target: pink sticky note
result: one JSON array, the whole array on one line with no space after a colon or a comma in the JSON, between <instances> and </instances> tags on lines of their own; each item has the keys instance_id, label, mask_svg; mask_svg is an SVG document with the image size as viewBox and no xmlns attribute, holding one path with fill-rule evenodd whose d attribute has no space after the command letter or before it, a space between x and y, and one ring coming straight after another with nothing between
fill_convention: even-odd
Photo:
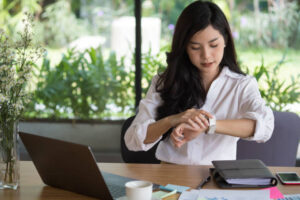
<instances>
[{"instance_id":1,"label":"pink sticky note","mask_svg":"<svg viewBox=\"0 0 300 200\"><path fill-rule=\"evenodd\" d=\"M265 189L266 189L270 191L270 199L273 199L284 198L283 194L279 191L279 189L275 186L276 187L264 188Z\"/></svg>"}]
</instances>

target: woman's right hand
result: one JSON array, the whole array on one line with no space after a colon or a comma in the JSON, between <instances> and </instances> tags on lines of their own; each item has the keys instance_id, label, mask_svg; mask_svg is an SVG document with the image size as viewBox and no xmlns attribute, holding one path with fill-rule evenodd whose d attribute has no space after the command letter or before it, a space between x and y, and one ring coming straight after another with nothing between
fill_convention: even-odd
<instances>
[{"instance_id":1,"label":"woman's right hand","mask_svg":"<svg viewBox=\"0 0 300 200\"><path fill-rule=\"evenodd\" d=\"M203 110L191 109L173 116L176 121L176 116L177 118L180 123L174 128L171 134L171 141L172 139L174 145L179 148L180 147L184 144L194 139L200 134L206 131L209 126L208 118L212 118L213 116L209 113Z\"/></svg>"},{"instance_id":2,"label":"woman's right hand","mask_svg":"<svg viewBox=\"0 0 300 200\"><path fill-rule=\"evenodd\" d=\"M198 118L197 122L195 122L191 120L190 121L188 124L184 123L179 124L172 132L171 135L171 139L175 147L179 148L184 144L194 139L207 130L208 126L205 125L203 121L202 121Z\"/></svg>"},{"instance_id":3,"label":"woman's right hand","mask_svg":"<svg viewBox=\"0 0 300 200\"><path fill-rule=\"evenodd\" d=\"M199 110L199 109L192 108L180 113L170 116L170 122L172 127L175 127L179 125L180 124L185 123L189 123L190 121L191 120L195 122L198 121L199 117L201 120L202 121L204 121L205 125L209 126L207 119L208 118L212 118L213 116L209 113L203 110Z\"/></svg>"}]
</instances>

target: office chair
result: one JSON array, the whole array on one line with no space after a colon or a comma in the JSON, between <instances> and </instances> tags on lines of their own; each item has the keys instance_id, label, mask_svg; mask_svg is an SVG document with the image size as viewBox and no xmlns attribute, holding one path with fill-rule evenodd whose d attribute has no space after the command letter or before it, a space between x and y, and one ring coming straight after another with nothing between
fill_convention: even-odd
<instances>
[{"instance_id":1,"label":"office chair","mask_svg":"<svg viewBox=\"0 0 300 200\"><path fill-rule=\"evenodd\" d=\"M147 151L131 151L127 148L124 140L124 136L127 130L131 124L134 119L135 116L132 116L125 120L125 121L122 126L121 131L121 151L122 159L127 163L147 163L158 164L161 162L160 161L156 159L155 154L158 143L149 150Z\"/></svg>"},{"instance_id":2,"label":"office chair","mask_svg":"<svg viewBox=\"0 0 300 200\"><path fill-rule=\"evenodd\" d=\"M265 143L258 143L254 141L248 141L240 139L237 145L237 159L259 159L263 161L266 165L271 166L295 166L297 157L297 151L299 143L300 137L300 119L298 115L294 113L288 112L282 112L274 111L275 123L273 134L270 140Z\"/></svg>"}]
</instances>

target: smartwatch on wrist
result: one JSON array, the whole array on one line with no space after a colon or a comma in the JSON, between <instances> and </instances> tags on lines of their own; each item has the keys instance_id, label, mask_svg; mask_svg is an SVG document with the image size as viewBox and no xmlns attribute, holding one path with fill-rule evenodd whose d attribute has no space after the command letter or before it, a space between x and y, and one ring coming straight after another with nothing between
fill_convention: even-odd
<instances>
[{"instance_id":1,"label":"smartwatch on wrist","mask_svg":"<svg viewBox=\"0 0 300 200\"><path fill-rule=\"evenodd\" d=\"M211 135L215 133L216 127L216 118L214 115L213 118L208 118L209 124L209 126L206 132L205 133L209 135Z\"/></svg>"}]
</instances>

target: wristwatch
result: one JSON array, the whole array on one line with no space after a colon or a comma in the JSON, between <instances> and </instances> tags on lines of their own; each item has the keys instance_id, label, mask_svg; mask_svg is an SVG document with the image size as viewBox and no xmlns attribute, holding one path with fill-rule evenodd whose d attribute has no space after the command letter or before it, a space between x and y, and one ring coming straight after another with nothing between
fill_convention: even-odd
<instances>
[{"instance_id":1,"label":"wristwatch","mask_svg":"<svg viewBox=\"0 0 300 200\"><path fill-rule=\"evenodd\" d=\"M214 115L213 118L209 118L208 121L209 119L209 126L206 132L205 133L209 135L211 135L215 133L216 127L216 118Z\"/></svg>"}]
</instances>

